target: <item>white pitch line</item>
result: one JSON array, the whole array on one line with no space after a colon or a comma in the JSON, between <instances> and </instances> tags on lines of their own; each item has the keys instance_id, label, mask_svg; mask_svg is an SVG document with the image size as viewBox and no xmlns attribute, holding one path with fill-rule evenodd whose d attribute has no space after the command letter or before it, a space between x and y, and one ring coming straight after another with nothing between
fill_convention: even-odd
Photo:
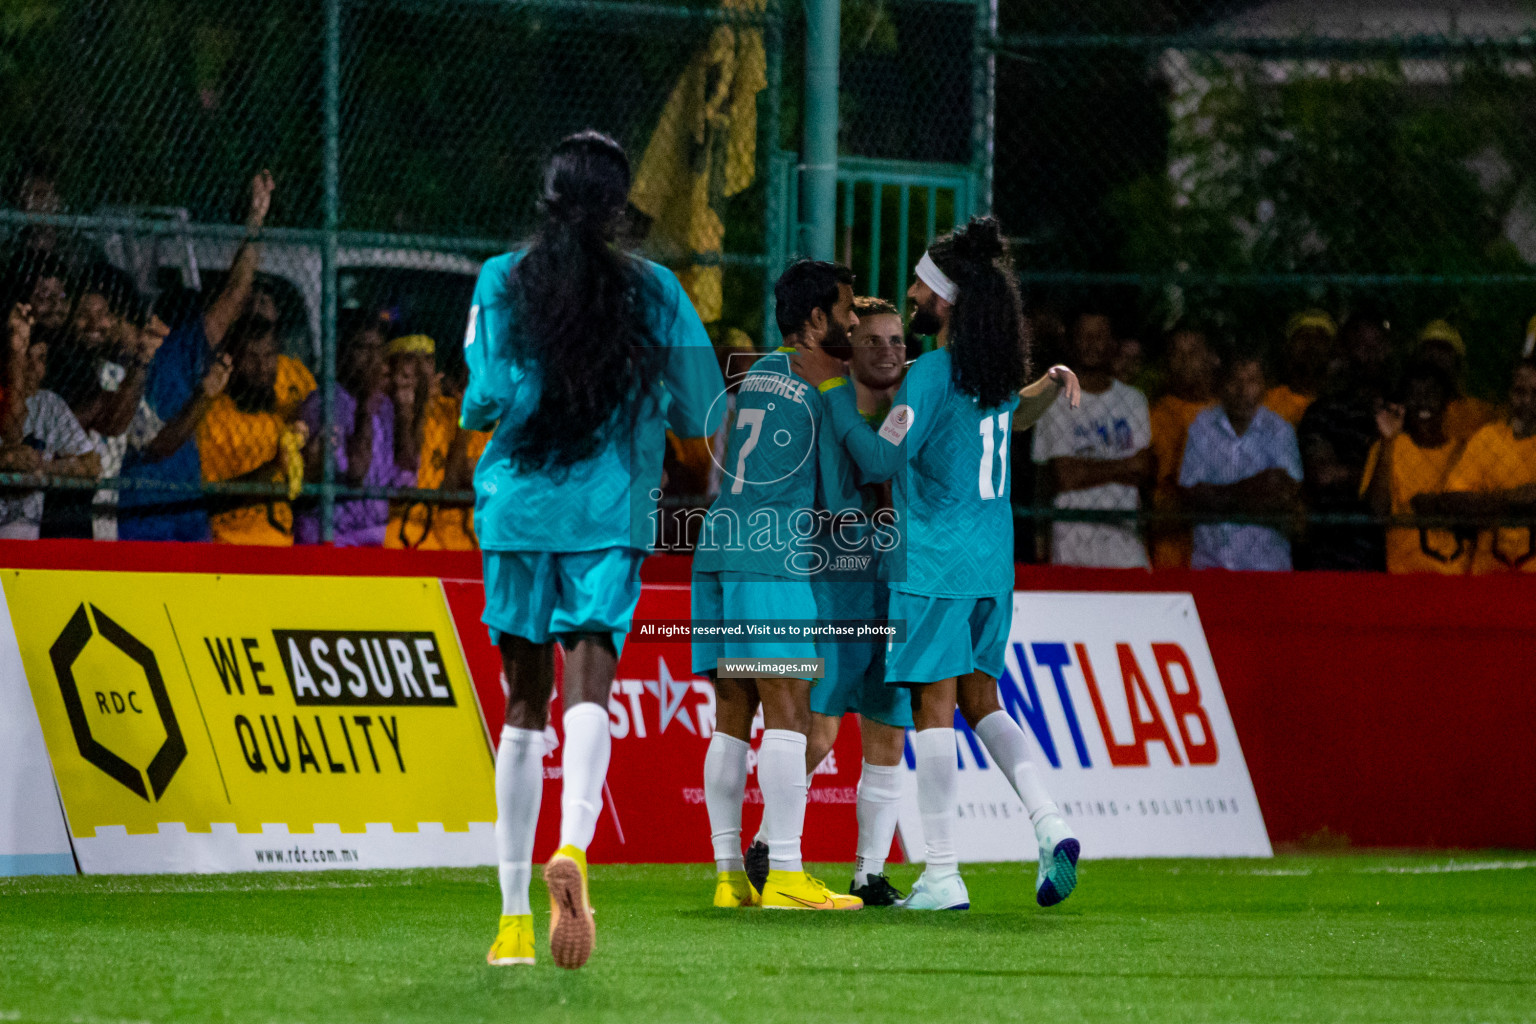
<instances>
[{"instance_id":1,"label":"white pitch line","mask_svg":"<svg viewBox=\"0 0 1536 1024\"><path fill-rule=\"evenodd\" d=\"M1524 870L1536 868L1536 860L1521 860L1517 861L1484 861L1462 862L1452 861L1442 865L1386 866L1365 867L1357 869L1359 873L1421 874L1507 870Z\"/></svg>"}]
</instances>

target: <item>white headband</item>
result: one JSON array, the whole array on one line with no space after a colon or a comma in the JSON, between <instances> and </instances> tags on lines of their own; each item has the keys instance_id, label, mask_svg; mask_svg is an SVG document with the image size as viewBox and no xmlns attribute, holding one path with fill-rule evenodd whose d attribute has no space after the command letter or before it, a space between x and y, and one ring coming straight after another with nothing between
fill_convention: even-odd
<instances>
[{"instance_id":1,"label":"white headband","mask_svg":"<svg viewBox=\"0 0 1536 1024\"><path fill-rule=\"evenodd\" d=\"M959 288L933 261L926 250L915 268L915 275L932 289L937 296L952 304L958 296Z\"/></svg>"}]
</instances>

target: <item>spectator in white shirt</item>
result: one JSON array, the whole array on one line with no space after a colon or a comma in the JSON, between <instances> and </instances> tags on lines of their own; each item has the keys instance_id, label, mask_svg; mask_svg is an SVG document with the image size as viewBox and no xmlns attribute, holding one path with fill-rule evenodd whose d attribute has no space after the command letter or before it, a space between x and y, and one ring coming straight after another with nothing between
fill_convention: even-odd
<instances>
[{"instance_id":1,"label":"spectator in white shirt","mask_svg":"<svg viewBox=\"0 0 1536 1024\"><path fill-rule=\"evenodd\" d=\"M1118 346L1109 314L1093 308L1079 313L1072 321L1070 363L1083 388L1080 408L1072 409L1062 396L1042 417L1035 430L1031 458L1044 467L1040 478L1058 509L1123 512L1127 514L1109 522L1064 521L1052 523L1050 560L1055 564L1101 567L1149 567L1147 551L1137 529L1136 514L1141 505L1141 490L1151 485L1156 465L1150 450L1151 431L1148 404L1144 394L1113 377Z\"/></svg>"},{"instance_id":2,"label":"spectator in white shirt","mask_svg":"<svg viewBox=\"0 0 1536 1024\"><path fill-rule=\"evenodd\" d=\"M97 478L100 473L100 461L88 436L65 401L54 392L39 389L46 371L47 343L30 339L30 318L28 314L25 335L19 338L13 323L8 324L11 344L8 359L25 359L21 384L25 393L25 418L22 425L22 442L14 452L23 458L7 460L7 470L14 472L35 472L57 477ZM42 490L24 491L0 488L0 539L38 539L46 499Z\"/></svg>"}]
</instances>

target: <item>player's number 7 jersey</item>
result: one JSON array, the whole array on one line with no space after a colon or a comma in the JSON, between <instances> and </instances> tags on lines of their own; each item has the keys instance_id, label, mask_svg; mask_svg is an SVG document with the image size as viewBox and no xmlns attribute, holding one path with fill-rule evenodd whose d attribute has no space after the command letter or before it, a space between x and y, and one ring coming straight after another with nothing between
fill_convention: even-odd
<instances>
[{"instance_id":1,"label":"player's number 7 jersey","mask_svg":"<svg viewBox=\"0 0 1536 1024\"><path fill-rule=\"evenodd\" d=\"M695 568L706 572L737 571L797 579L806 575L798 541L813 531L816 522L819 462L817 440L821 428L822 404L818 391L790 370L787 351L782 349L761 358L743 378L736 394L736 407L729 417L721 490L704 522L695 555Z\"/></svg>"}]
</instances>

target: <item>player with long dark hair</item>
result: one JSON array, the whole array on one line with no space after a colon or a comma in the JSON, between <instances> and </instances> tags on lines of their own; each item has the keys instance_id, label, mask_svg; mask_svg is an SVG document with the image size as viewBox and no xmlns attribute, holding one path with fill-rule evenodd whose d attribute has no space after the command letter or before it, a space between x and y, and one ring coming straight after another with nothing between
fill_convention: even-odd
<instances>
[{"instance_id":1,"label":"player with long dark hair","mask_svg":"<svg viewBox=\"0 0 1536 1024\"><path fill-rule=\"evenodd\" d=\"M1024 733L998 702L996 679L1002 674L1012 615L1013 539L1008 450L1012 432L1028 428L1064 390L1075 405L1077 380L1070 370L1058 366L1027 387L1028 335L1013 268L996 220L987 216L935 241L919 262L909 296L915 306L913 332L936 335L939 347L914 361L883 424L877 430L865 422L837 362L814 350L797 354L796 371L824 390L827 423L869 481L894 478L893 508L903 519L904 546L889 568L889 620L906 622L906 639L888 646L885 682L912 690L918 793L926 851L925 871L901 905L910 909L962 909L970 906L951 837L957 785L954 716L957 704L1029 810L1041 849L1036 899L1044 906L1061 901L1075 887L1078 847L1031 763Z\"/></svg>"},{"instance_id":2,"label":"player with long dark hair","mask_svg":"<svg viewBox=\"0 0 1536 1024\"><path fill-rule=\"evenodd\" d=\"M614 244L630 184L629 160L615 140L588 130L561 141L546 166L538 229L525 249L489 260L477 284L464 347L470 375L461 413L464 428L495 431L475 473L475 525L484 554L487 627L500 649L509 695L496 761L497 844L503 907L498 935L487 957L491 964L532 964L534 947L528 887L543 781L544 733L554 676L554 645L564 648L563 790L560 847L544 869L552 908L550 946L556 965L573 969L587 962L595 930L587 894L586 848L594 835L611 748L607 703L618 657L640 593L639 566L652 542L653 490L661 480L665 428L686 439L708 438L717 427L723 380L703 325L675 277L663 268L632 256Z\"/></svg>"}]
</instances>

